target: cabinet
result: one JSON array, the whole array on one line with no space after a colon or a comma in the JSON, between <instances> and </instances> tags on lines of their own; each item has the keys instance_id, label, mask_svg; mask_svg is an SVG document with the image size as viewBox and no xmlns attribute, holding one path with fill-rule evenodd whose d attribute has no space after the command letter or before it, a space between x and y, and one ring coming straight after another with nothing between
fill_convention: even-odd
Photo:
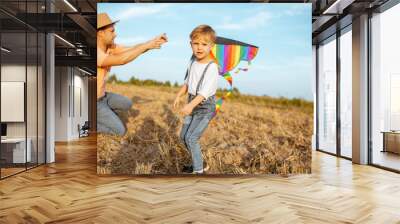
<instances>
[{"instance_id":1,"label":"cabinet","mask_svg":"<svg viewBox=\"0 0 400 224\"><path fill-rule=\"evenodd\" d=\"M383 152L390 152L400 154L400 132L398 131L395 132L393 131L389 132L382 132L383 134Z\"/></svg>"}]
</instances>

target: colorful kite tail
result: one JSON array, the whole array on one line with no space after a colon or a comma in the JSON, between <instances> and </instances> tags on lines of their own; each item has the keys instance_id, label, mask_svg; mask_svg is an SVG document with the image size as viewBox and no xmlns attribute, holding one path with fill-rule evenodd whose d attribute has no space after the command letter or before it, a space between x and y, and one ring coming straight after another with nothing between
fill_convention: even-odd
<instances>
[{"instance_id":1,"label":"colorful kite tail","mask_svg":"<svg viewBox=\"0 0 400 224\"><path fill-rule=\"evenodd\" d=\"M214 115L214 116L220 111L224 100L233 94L233 79L230 73L228 71L227 73L223 75L224 79L229 83L230 87L227 93L216 101L216 109ZM234 73L234 74L238 74L241 71L247 72L249 67L251 64L252 63L248 62L248 67L244 68L238 68Z\"/></svg>"}]
</instances>

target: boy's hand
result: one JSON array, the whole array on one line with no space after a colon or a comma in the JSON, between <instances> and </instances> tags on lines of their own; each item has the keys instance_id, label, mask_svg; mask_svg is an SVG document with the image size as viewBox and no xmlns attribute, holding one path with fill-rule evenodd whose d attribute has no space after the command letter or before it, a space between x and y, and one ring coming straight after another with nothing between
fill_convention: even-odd
<instances>
[{"instance_id":1,"label":"boy's hand","mask_svg":"<svg viewBox=\"0 0 400 224\"><path fill-rule=\"evenodd\" d=\"M173 109L177 109L178 105L179 105L180 97L176 97L173 103Z\"/></svg>"},{"instance_id":2,"label":"boy's hand","mask_svg":"<svg viewBox=\"0 0 400 224\"><path fill-rule=\"evenodd\" d=\"M181 113L185 116L190 115L192 113L193 107L191 105L187 104L182 108Z\"/></svg>"}]
</instances>

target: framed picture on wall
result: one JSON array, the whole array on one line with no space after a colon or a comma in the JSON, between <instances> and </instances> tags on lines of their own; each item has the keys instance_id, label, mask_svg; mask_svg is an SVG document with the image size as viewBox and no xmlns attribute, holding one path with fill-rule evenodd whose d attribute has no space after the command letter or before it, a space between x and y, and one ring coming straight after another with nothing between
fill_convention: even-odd
<instances>
[{"instance_id":1,"label":"framed picture on wall","mask_svg":"<svg viewBox=\"0 0 400 224\"><path fill-rule=\"evenodd\" d=\"M24 105L25 99L25 82L9 82L1 81L1 108L8 108L1 110L1 122L24 122L24 115L25 109Z\"/></svg>"}]
</instances>

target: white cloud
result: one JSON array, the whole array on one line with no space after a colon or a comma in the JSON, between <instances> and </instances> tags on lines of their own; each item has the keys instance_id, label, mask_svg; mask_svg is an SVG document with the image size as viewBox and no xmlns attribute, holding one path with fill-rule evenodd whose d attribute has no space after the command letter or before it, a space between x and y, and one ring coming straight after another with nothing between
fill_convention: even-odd
<instances>
[{"instance_id":1,"label":"white cloud","mask_svg":"<svg viewBox=\"0 0 400 224\"><path fill-rule=\"evenodd\" d=\"M119 44L126 45L130 45L142 43L151 39L152 37L139 36L135 37L121 37L117 36L115 40L116 43ZM164 46L163 44L163 48L168 47L168 48L173 47L186 47L190 48L189 40L175 40L173 41L168 41Z\"/></svg>"},{"instance_id":2,"label":"white cloud","mask_svg":"<svg viewBox=\"0 0 400 224\"><path fill-rule=\"evenodd\" d=\"M232 30L253 29L255 29L265 25L272 17L272 15L264 11L251 16L246 18L241 21L237 21L237 22L230 17L224 17L223 20L222 24L216 26L217 29Z\"/></svg>"},{"instance_id":3,"label":"white cloud","mask_svg":"<svg viewBox=\"0 0 400 224\"><path fill-rule=\"evenodd\" d=\"M312 67L312 59L311 55L309 56L297 56L292 58L288 60L287 66L294 68L296 68L300 69L300 68L304 69L308 69Z\"/></svg>"},{"instance_id":4,"label":"white cloud","mask_svg":"<svg viewBox=\"0 0 400 224\"><path fill-rule=\"evenodd\" d=\"M311 73L312 64L311 55L310 57L306 56L295 56L288 58L275 60L267 62L255 62L250 66L249 70L256 72L264 73L268 74L285 73L291 73L295 74L298 72L310 71ZM269 58L265 60L271 60Z\"/></svg>"},{"instance_id":5,"label":"white cloud","mask_svg":"<svg viewBox=\"0 0 400 224\"><path fill-rule=\"evenodd\" d=\"M187 47L189 48L190 46L189 39L185 40L179 40L169 41L164 45L167 47Z\"/></svg>"},{"instance_id":6,"label":"white cloud","mask_svg":"<svg viewBox=\"0 0 400 224\"><path fill-rule=\"evenodd\" d=\"M236 17L228 16L223 17L223 22L215 27L219 29L230 30L257 29L265 25L272 19L278 19L283 17L287 17L303 15L311 12L310 7L307 7L303 4L294 4L296 5L289 6L284 10L272 14L264 10L257 13L253 13L248 17L244 19L240 20Z\"/></svg>"},{"instance_id":7,"label":"white cloud","mask_svg":"<svg viewBox=\"0 0 400 224\"><path fill-rule=\"evenodd\" d=\"M124 9L124 11L118 15L117 14L118 19L123 20L132 19L130 18L147 16L151 15L158 14L159 14L169 7L169 4L159 4L155 5L153 4L149 4L149 6L136 6L136 5L130 8Z\"/></svg>"},{"instance_id":8,"label":"white cloud","mask_svg":"<svg viewBox=\"0 0 400 224\"><path fill-rule=\"evenodd\" d=\"M311 7L305 7L305 4L304 6L302 2L301 4L293 5L289 7L287 9L282 12L281 16L295 16L302 15L306 13L311 13Z\"/></svg>"}]
</instances>

